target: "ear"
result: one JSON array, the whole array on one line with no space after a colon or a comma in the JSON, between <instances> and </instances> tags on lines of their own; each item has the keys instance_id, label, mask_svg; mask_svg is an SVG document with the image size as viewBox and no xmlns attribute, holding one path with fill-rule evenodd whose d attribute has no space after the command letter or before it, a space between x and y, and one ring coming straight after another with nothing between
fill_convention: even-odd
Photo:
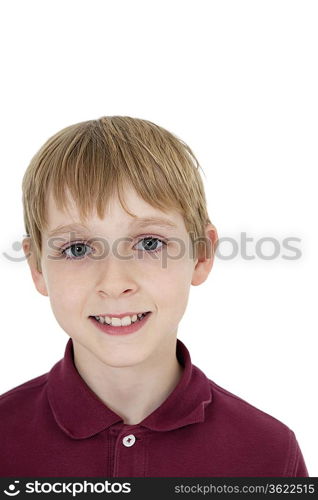
<instances>
[{"instance_id":1,"label":"ear","mask_svg":"<svg viewBox=\"0 0 318 500\"><path fill-rule=\"evenodd\" d=\"M33 281L38 292L44 296L48 296L46 284L42 273L37 270L36 262L35 253L31 248L31 238L25 238L22 242L23 251L27 259L28 264L30 268Z\"/></svg>"},{"instance_id":2,"label":"ear","mask_svg":"<svg viewBox=\"0 0 318 500\"><path fill-rule=\"evenodd\" d=\"M193 273L191 284L195 286L202 284L207 278L212 268L214 260L215 251L217 246L218 240L218 236L216 228L211 224L207 224L205 233L206 241L206 246L205 251L198 256L195 267Z\"/></svg>"}]
</instances>

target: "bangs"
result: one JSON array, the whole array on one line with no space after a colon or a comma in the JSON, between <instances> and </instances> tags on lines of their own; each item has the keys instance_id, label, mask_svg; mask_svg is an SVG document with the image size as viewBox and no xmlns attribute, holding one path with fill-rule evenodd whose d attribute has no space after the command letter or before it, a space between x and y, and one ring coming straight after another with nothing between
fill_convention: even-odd
<instances>
[{"instance_id":1,"label":"bangs","mask_svg":"<svg viewBox=\"0 0 318 500\"><path fill-rule=\"evenodd\" d=\"M38 172L38 183L43 193L38 206L37 220L42 230L47 227L47 215L45 209L46 194L50 189L57 205L61 210L67 210L67 188L72 196L78 208L81 219L84 220L96 209L98 216L103 219L110 199L117 194L124 210L132 216L124 202L123 191L127 184L133 187L141 198L154 207L166 212L176 210L182 214L191 212L190 198L192 182L181 167L184 160L175 145L167 142L167 136L163 138L162 133L157 126L153 124L158 130L155 138L150 126L140 138L134 130L127 134L119 118L115 123L110 119L85 122L76 126L67 127L51 138L49 147L45 144L39 154L39 164L45 163L46 168Z\"/></svg>"},{"instance_id":2,"label":"bangs","mask_svg":"<svg viewBox=\"0 0 318 500\"><path fill-rule=\"evenodd\" d=\"M209 223L203 184L199 172L200 165L188 145L167 130L149 121L125 116L106 116L99 119L82 122L62 129L46 141L34 157L24 175L22 185L25 228L35 246L36 252L41 252L41 233L48 227L47 206L48 195L51 192L57 206L61 211L68 211L68 191L73 198L83 223L95 209L99 217L104 218L110 200L117 195L124 210L132 217L137 217L125 206L124 191L126 186L134 188L138 196L153 207L165 213L174 210L182 215L188 232L193 231L195 236L203 236L205 224Z\"/></svg>"}]
</instances>

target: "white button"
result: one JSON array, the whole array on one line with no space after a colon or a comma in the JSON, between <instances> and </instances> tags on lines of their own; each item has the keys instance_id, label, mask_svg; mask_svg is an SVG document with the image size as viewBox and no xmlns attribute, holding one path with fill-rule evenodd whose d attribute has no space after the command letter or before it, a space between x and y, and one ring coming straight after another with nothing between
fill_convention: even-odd
<instances>
[{"instance_id":1,"label":"white button","mask_svg":"<svg viewBox=\"0 0 318 500\"><path fill-rule=\"evenodd\" d=\"M122 443L123 441L124 446L129 447L133 446L136 440L135 436L133 434L127 435L129 436L124 437Z\"/></svg>"}]
</instances>

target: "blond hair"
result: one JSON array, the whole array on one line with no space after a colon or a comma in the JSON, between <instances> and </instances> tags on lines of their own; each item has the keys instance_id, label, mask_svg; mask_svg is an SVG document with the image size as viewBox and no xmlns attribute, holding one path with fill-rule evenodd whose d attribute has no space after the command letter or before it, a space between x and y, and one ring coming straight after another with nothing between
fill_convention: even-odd
<instances>
[{"instance_id":1,"label":"blond hair","mask_svg":"<svg viewBox=\"0 0 318 500\"><path fill-rule=\"evenodd\" d=\"M81 122L64 128L48 139L32 159L24 175L22 183L22 198L25 228L35 255L38 270L41 269L40 261L42 248L40 235L47 226L46 204L50 190L57 205L62 210L66 209L66 187L68 188L78 208L82 221L96 208L99 218L103 217L109 199L117 192L123 209L131 216L136 216L128 211L122 195L125 182L133 186L139 196L150 205L163 211L176 210L181 213L192 241L194 259L206 246L205 227L210 221L207 211L204 189L199 171L201 167L189 146L180 139L165 129L149 121L125 116L106 116L98 119Z\"/></svg>"}]
</instances>

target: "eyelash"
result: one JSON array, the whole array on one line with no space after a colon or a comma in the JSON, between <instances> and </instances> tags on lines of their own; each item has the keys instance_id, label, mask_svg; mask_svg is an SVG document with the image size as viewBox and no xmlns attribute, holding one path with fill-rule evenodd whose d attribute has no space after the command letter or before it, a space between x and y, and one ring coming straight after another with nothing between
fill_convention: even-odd
<instances>
[{"instance_id":1,"label":"eyelash","mask_svg":"<svg viewBox=\"0 0 318 500\"><path fill-rule=\"evenodd\" d=\"M83 245L88 246L91 248L88 241L80 240L81 241L72 242L71 244L64 248L60 250L61 254L63 255L66 260L72 260L76 261L81 260L85 258L85 255L81 257L73 257L75 256L70 257L65 252L76 245ZM160 248L155 250L146 250L147 253L154 254L161 252L164 247L168 245L166 241L155 236L150 235L142 238L137 242L137 244L144 240L151 239L156 240L162 243L164 245Z\"/></svg>"}]
</instances>

